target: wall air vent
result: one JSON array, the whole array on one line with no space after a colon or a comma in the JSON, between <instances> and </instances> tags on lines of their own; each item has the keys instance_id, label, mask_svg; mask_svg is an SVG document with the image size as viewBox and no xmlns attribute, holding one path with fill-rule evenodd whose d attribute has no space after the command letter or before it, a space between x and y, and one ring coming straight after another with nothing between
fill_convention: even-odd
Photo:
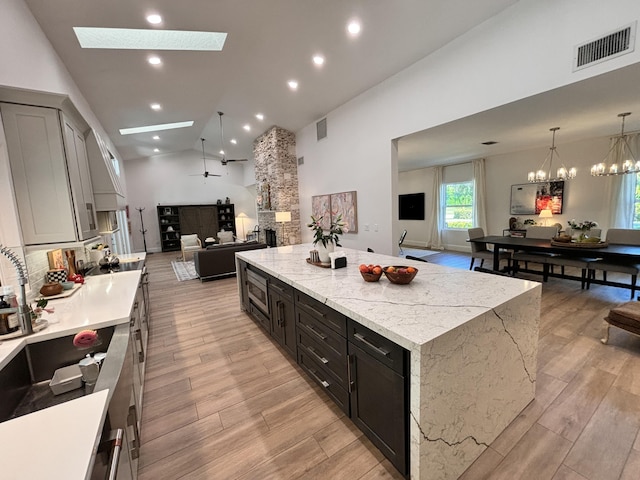
<instances>
[{"instance_id":1,"label":"wall air vent","mask_svg":"<svg viewBox=\"0 0 640 480\"><path fill-rule=\"evenodd\" d=\"M636 27L637 21L623 28L599 38L574 47L573 72L634 51L635 45Z\"/></svg>"},{"instance_id":2,"label":"wall air vent","mask_svg":"<svg viewBox=\"0 0 640 480\"><path fill-rule=\"evenodd\" d=\"M319 121L318 121L316 125L317 129L317 141L326 138L327 134L327 119L325 118Z\"/></svg>"}]
</instances>

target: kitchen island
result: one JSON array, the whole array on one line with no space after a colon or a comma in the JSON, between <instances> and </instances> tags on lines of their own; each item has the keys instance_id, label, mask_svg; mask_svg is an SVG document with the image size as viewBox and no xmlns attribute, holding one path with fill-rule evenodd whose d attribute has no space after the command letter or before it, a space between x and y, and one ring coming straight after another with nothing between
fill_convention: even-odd
<instances>
[{"instance_id":1,"label":"kitchen island","mask_svg":"<svg viewBox=\"0 0 640 480\"><path fill-rule=\"evenodd\" d=\"M293 288L400 346L408 351L409 361L408 444L410 477L416 479L457 479L534 397L541 287L539 283L407 260L344 248L349 266L336 270L314 266L305 261L312 246L307 244L236 253L237 259ZM383 277L376 283L364 282L357 268L361 264L412 265L420 270L410 285L393 285Z\"/></svg>"}]
</instances>

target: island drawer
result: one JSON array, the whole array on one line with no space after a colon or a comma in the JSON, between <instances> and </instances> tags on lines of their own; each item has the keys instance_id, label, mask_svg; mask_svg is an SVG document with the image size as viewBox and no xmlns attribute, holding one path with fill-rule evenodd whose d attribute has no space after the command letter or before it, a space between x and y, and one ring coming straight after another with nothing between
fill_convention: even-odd
<instances>
[{"instance_id":1,"label":"island drawer","mask_svg":"<svg viewBox=\"0 0 640 480\"><path fill-rule=\"evenodd\" d=\"M348 388L347 379L347 360L346 351L342 354L337 352L326 344L321 341L317 341L306 333L301 327L298 331L298 349L303 351L312 358L325 369L329 371L344 388ZM346 340L343 339L345 351L346 349Z\"/></svg>"},{"instance_id":2,"label":"island drawer","mask_svg":"<svg viewBox=\"0 0 640 480\"><path fill-rule=\"evenodd\" d=\"M283 297L289 299L292 303L294 300L294 293L293 287L273 277L270 277L269 280L268 288Z\"/></svg>"},{"instance_id":3,"label":"island drawer","mask_svg":"<svg viewBox=\"0 0 640 480\"><path fill-rule=\"evenodd\" d=\"M347 353L347 342L346 338L340 335L316 318L308 314L304 310L296 309L296 323L299 332L303 332L315 340L320 344L324 345L323 351L330 350L337 356L346 357Z\"/></svg>"},{"instance_id":4,"label":"island drawer","mask_svg":"<svg viewBox=\"0 0 640 480\"><path fill-rule=\"evenodd\" d=\"M405 349L388 339L356 322L352 319L348 319L348 341L352 343L371 355L382 363L401 375L405 375L407 366L405 360Z\"/></svg>"},{"instance_id":5,"label":"island drawer","mask_svg":"<svg viewBox=\"0 0 640 480\"><path fill-rule=\"evenodd\" d=\"M310 316L321 322L340 334L344 337L346 337L347 328L346 325L346 317L313 298L296 290L295 293L295 298L296 308L305 312Z\"/></svg>"},{"instance_id":6,"label":"island drawer","mask_svg":"<svg viewBox=\"0 0 640 480\"><path fill-rule=\"evenodd\" d=\"M298 363L309 376L315 382L333 399L342 411L349 416L350 408L350 394L333 378L334 377L302 349L298 349Z\"/></svg>"},{"instance_id":7,"label":"island drawer","mask_svg":"<svg viewBox=\"0 0 640 480\"><path fill-rule=\"evenodd\" d=\"M257 307L250 301L249 312L254 319L259 322L259 324L269 332L270 330L270 321L268 317Z\"/></svg>"}]
</instances>

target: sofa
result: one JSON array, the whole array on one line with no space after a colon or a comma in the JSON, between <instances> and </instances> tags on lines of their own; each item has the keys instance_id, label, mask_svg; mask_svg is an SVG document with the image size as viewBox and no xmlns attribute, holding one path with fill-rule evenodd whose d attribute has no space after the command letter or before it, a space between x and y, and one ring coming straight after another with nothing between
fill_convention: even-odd
<instances>
[{"instance_id":1,"label":"sofa","mask_svg":"<svg viewBox=\"0 0 640 480\"><path fill-rule=\"evenodd\" d=\"M201 281L217 277L235 274L236 270L235 257L235 252L266 248L267 244L255 242L248 242L246 243L236 243L213 245L209 246L204 249L194 252L194 263L196 272Z\"/></svg>"}]
</instances>

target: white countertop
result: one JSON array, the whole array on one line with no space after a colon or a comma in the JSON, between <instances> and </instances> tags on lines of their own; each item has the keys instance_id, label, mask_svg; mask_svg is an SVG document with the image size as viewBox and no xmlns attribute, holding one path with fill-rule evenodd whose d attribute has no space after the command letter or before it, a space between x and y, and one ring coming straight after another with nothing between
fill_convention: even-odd
<instances>
[{"instance_id":1,"label":"white countertop","mask_svg":"<svg viewBox=\"0 0 640 480\"><path fill-rule=\"evenodd\" d=\"M0 423L0 436L2 448L0 448L0 477L5 480L48 479L82 480L87 478L92 456L97 446L107 409L108 390L103 390L47 409Z\"/></svg>"},{"instance_id":2,"label":"white countertop","mask_svg":"<svg viewBox=\"0 0 640 480\"><path fill-rule=\"evenodd\" d=\"M106 413L108 390L103 390L59 405L41 410L0 424L0 478L10 480L57 478L71 480L88 478L88 472ZM4 367L25 345L73 334L85 329L96 329L128 322L141 275L140 270L85 277L84 285L70 297L50 300L47 308L54 307L54 313L42 316L50 322L48 327L27 337L5 340L0 343L0 368ZM144 260L145 253L118 256L126 261Z\"/></svg>"},{"instance_id":3,"label":"white countertop","mask_svg":"<svg viewBox=\"0 0 640 480\"><path fill-rule=\"evenodd\" d=\"M335 251L345 251L348 263L347 268L331 269L316 266L306 263L312 244L303 244L283 247L237 252L236 256L290 285L408 349L420 346L531 289L540 288L540 284L536 282L448 267L396 257L337 247ZM364 264L394 265L412 265L420 271L409 285L392 285L384 275L375 283L365 282L358 270L358 265Z\"/></svg>"}]
</instances>

